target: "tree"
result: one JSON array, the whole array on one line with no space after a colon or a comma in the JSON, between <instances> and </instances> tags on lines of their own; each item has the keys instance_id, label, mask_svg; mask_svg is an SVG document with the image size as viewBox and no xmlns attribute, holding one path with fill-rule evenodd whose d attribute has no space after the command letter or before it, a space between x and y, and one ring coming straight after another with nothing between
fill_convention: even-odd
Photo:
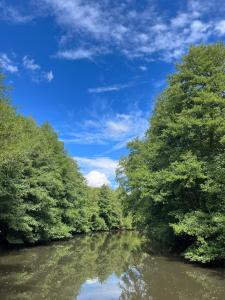
<instances>
[{"instance_id":1,"label":"tree","mask_svg":"<svg viewBox=\"0 0 225 300\"><path fill-rule=\"evenodd\" d=\"M39 128L31 118L26 118L17 113L6 98L2 87L1 91L0 108L0 232L7 241L11 243L30 243L68 237L75 232L83 232L89 230L89 225L86 213L86 185L75 161L66 154L63 143L59 141L57 135L48 123L44 124ZM0 86L4 86L1 82Z\"/></svg>"},{"instance_id":2,"label":"tree","mask_svg":"<svg viewBox=\"0 0 225 300\"><path fill-rule=\"evenodd\" d=\"M184 257L194 261L207 262L215 260L225 259L225 196L224 191L225 163L224 159L225 147L225 46L222 42L214 45L194 47L190 49L188 55L184 57L182 63L177 66L177 72L169 77L169 85L158 99L151 123L144 140L136 140L130 143L130 155L121 161L121 169L120 180L127 194L128 203L130 208L137 211L136 219L147 225L151 233L152 238L160 241L172 248L179 246L180 250L184 251Z\"/></svg>"},{"instance_id":3,"label":"tree","mask_svg":"<svg viewBox=\"0 0 225 300\"><path fill-rule=\"evenodd\" d=\"M119 197L117 197L116 193L109 188L108 186L104 185L100 188L99 195L99 216L104 220L106 225L108 229L117 229L121 228L122 224L122 209L121 204L119 201Z\"/></svg>"},{"instance_id":4,"label":"tree","mask_svg":"<svg viewBox=\"0 0 225 300\"><path fill-rule=\"evenodd\" d=\"M66 152L64 146L53 129L48 122L39 127L32 118L27 118L19 114L7 98L3 81L3 77L0 72L0 235L10 243L32 243L70 237L73 233L101 230L117 229L122 228L122 207L119 196L107 186L98 189L88 188L77 164Z\"/></svg>"}]
</instances>

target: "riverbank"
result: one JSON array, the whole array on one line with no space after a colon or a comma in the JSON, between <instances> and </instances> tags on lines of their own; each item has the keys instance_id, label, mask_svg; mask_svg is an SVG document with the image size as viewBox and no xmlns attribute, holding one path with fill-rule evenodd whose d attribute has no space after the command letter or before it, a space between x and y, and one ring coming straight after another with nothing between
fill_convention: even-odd
<instances>
[{"instance_id":1,"label":"riverbank","mask_svg":"<svg viewBox=\"0 0 225 300\"><path fill-rule=\"evenodd\" d=\"M51 245L57 242L62 242L69 241L77 237L94 236L100 234L113 234L117 233L134 232L138 232L134 229L129 229L124 228L124 229L107 230L103 230L86 232L79 232L74 234L69 237L59 238L61 239L55 239L44 241L38 241L34 243L28 243L12 244L10 243L1 236L0 237L0 251L10 250L27 248L31 248L41 246Z\"/></svg>"}]
</instances>

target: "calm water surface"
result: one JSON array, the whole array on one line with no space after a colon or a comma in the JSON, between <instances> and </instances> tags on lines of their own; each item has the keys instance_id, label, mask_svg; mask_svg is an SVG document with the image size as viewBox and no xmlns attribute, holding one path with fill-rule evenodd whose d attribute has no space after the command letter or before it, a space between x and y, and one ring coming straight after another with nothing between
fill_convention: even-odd
<instances>
[{"instance_id":1,"label":"calm water surface","mask_svg":"<svg viewBox=\"0 0 225 300\"><path fill-rule=\"evenodd\" d=\"M0 300L27 300L38 300L42 299L53 300L137 300L173 300L180 299L185 300L218 299L225 300L225 275L224 270L203 268L195 265L187 264L177 259L151 255L144 250L143 239L138 233L130 232L109 234L105 233L92 236L78 236L69 241L56 243L49 245L10 251L0 253Z\"/></svg>"}]
</instances>

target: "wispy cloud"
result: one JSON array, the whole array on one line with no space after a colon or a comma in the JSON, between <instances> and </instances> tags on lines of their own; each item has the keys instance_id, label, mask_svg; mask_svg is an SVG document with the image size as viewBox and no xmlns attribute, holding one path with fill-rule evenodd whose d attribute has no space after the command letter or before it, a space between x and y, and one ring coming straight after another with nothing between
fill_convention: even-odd
<instances>
[{"instance_id":1,"label":"wispy cloud","mask_svg":"<svg viewBox=\"0 0 225 300\"><path fill-rule=\"evenodd\" d=\"M98 49L90 49L92 48L86 49L82 48L79 48L75 49L69 49L61 51L59 51L56 55L56 57L68 60L76 60L87 59L91 59L99 53Z\"/></svg>"},{"instance_id":2,"label":"wispy cloud","mask_svg":"<svg viewBox=\"0 0 225 300\"><path fill-rule=\"evenodd\" d=\"M163 8L160 4L161 1L143 1L142 6L134 0L120 1L99 0L93 1L89 0L85 1L79 0L49 0L31 1L28 7L32 7L30 13L22 13L17 6L9 5L0 0L0 8L2 8L2 18L6 19L13 22L26 22L37 16L49 16L53 17L58 25L62 30L62 34L59 44L59 49L55 56L59 58L74 60L83 59L92 59L103 54L116 52L124 55L130 59L139 58L148 60L158 58L168 61L179 58L187 50L190 45L208 41L212 38L225 36L224 21L225 8L224 4L224 0L213 1L207 0L203 1L197 0L181 1L172 15L168 7Z\"/></svg>"},{"instance_id":3,"label":"wispy cloud","mask_svg":"<svg viewBox=\"0 0 225 300\"><path fill-rule=\"evenodd\" d=\"M108 86L104 86L93 88L89 88L88 91L90 93L104 93L108 92L117 91L124 89L131 86L131 84L115 84L113 85Z\"/></svg>"},{"instance_id":4,"label":"wispy cloud","mask_svg":"<svg viewBox=\"0 0 225 300\"><path fill-rule=\"evenodd\" d=\"M45 77L48 82L51 82L54 78L53 71L51 70L48 72L44 72L43 76Z\"/></svg>"},{"instance_id":5,"label":"wispy cloud","mask_svg":"<svg viewBox=\"0 0 225 300\"><path fill-rule=\"evenodd\" d=\"M35 62L33 58L29 58L28 56L24 56L23 59L23 65L25 69L35 71L35 70L39 70L41 67L37 64Z\"/></svg>"},{"instance_id":6,"label":"wispy cloud","mask_svg":"<svg viewBox=\"0 0 225 300\"><path fill-rule=\"evenodd\" d=\"M150 80L143 80L141 81L137 80L133 80L126 83L122 83L124 84L119 83L110 85L97 87L91 88L88 89L88 92L92 94L98 94L110 92L119 91L128 88L130 88L134 87L148 83L149 84L151 83ZM146 69L143 70L147 70L147 67ZM144 68L143 65L142 67Z\"/></svg>"},{"instance_id":7,"label":"wispy cloud","mask_svg":"<svg viewBox=\"0 0 225 300\"><path fill-rule=\"evenodd\" d=\"M33 14L29 14L29 15L20 11L18 8L8 4L6 1L0 1L0 11L1 9L0 19L5 20L11 23L25 23L30 22L33 18Z\"/></svg>"},{"instance_id":8,"label":"wispy cloud","mask_svg":"<svg viewBox=\"0 0 225 300\"><path fill-rule=\"evenodd\" d=\"M50 82L54 79L54 75L52 70L48 71L43 70L43 69L40 65L36 63L34 59L27 55L22 58L22 59L18 57L19 56L14 54L15 58L13 60L8 54L4 53L0 53L0 68L1 68L5 71L12 74L19 73L20 73L25 70L29 75L30 76L32 81L37 83L42 82Z\"/></svg>"},{"instance_id":9,"label":"wispy cloud","mask_svg":"<svg viewBox=\"0 0 225 300\"><path fill-rule=\"evenodd\" d=\"M93 169L105 173L108 177L113 176L118 165L118 161L112 159L108 157L101 157L89 158L85 157L75 156L74 158L79 164L83 170L84 172L88 172Z\"/></svg>"},{"instance_id":10,"label":"wispy cloud","mask_svg":"<svg viewBox=\"0 0 225 300\"><path fill-rule=\"evenodd\" d=\"M221 36L225 35L223 22L225 9L223 0L220 0L215 3L208 0L204 1L204 5L200 0L192 0L183 3L182 8L176 11L172 18L168 11L162 11L156 2L146 1L145 5L138 7L134 0L122 2L118 1L102 1L98 0L94 1L69 0L65 1L59 0L41 0L41 4L45 11L54 16L58 25L64 29L64 34L69 37L70 49L67 48L67 43L63 44L63 48L59 51L57 56L66 59L89 59L102 54L114 51L119 51L129 58L141 58L148 59L156 54L162 59L168 61L179 58L187 49L190 45L206 41L211 37L216 35ZM102 47L106 51L99 51ZM74 43L74 47L70 46Z\"/></svg>"},{"instance_id":11,"label":"wispy cloud","mask_svg":"<svg viewBox=\"0 0 225 300\"><path fill-rule=\"evenodd\" d=\"M48 71L43 70L41 66L35 62L35 60L31 57L26 55L26 56L23 57L22 62L23 68L28 71L31 77L33 82L37 82L37 83L45 81L47 82L51 82L54 78L54 75L52 70Z\"/></svg>"},{"instance_id":12,"label":"wispy cloud","mask_svg":"<svg viewBox=\"0 0 225 300\"><path fill-rule=\"evenodd\" d=\"M70 124L70 127L76 129L68 129L63 133L61 133L61 138L65 143L80 144L86 144L105 145L110 147L110 151L115 151L126 147L127 142L128 142L136 137L143 137L144 134L148 126L148 115L138 109L125 114L112 113L108 114L100 114L95 118L86 120L80 123Z\"/></svg>"},{"instance_id":13,"label":"wispy cloud","mask_svg":"<svg viewBox=\"0 0 225 300\"><path fill-rule=\"evenodd\" d=\"M147 67L143 65L142 65L138 68L142 71L147 71Z\"/></svg>"},{"instance_id":14,"label":"wispy cloud","mask_svg":"<svg viewBox=\"0 0 225 300\"><path fill-rule=\"evenodd\" d=\"M225 36L225 19L223 20L222 20L218 22L217 22L215 27L216 31L219 36Z\"/></svg>"},{"instance_id":15,"label":"wispy cloud","mask_svg":"<svg viewBox=\"0 0 225 300\"><path fill-rule=\"evenodd\" d=\"M1 55L0 53L0 67L2 67L2 69L10 73L17 73L18 71L18 67L16 63L11 60L13 59L9 58L9 57L6 53L2 53Z\"/></svg>"}]
</instances>

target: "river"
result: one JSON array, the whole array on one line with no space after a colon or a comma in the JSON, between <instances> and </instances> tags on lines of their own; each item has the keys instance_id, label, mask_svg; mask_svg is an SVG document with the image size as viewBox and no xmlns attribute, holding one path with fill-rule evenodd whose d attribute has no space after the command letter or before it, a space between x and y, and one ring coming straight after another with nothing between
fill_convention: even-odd
<instances>
[{"instance_id":1,"label":"river","mask_svg":"<svg viewBox=\"0 0 225 300\"><path fill-rule=\"evenodd\" d=\"M148 253L143 246L143 237L135 232L124 232L120 233L102 233L94 235L79 235L68 241L54 243L47 245L0 252L0 300L39 300L43 299L52 300L141 300L174 300L178 299L185 300L217 299L221 300L225 299L225 273L223 269L204 268L197 265L186 263L180 259L163 256L158 256Z\"/></svg>"}]
</instances>

